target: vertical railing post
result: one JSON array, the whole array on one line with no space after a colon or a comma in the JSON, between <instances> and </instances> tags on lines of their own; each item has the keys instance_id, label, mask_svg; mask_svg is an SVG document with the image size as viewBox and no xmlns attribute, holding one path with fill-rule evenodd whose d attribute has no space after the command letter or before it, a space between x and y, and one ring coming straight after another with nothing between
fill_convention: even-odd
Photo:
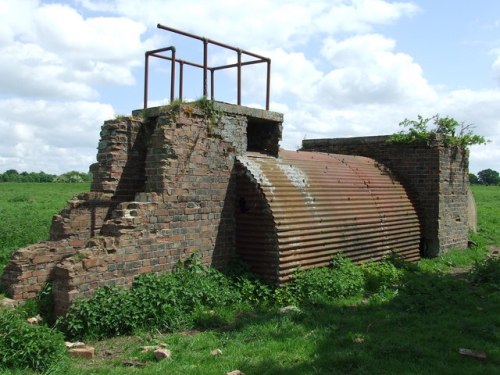
<instances>
[{"instance_id":1,"label":"vertical railing post","mask_svg":"<svg viewBox=\"0 0 500 375\"><path fill-rule=\"evenodd\" d=\"M204 97L208 97L208 89L207 85L208 85L207 81L208 77L207 78L208 72L208 40L205 38L203 38L204 48L204 52L203 73L203 95Z\"/></svg>"},{"instance_id":2,"label":"vertical railing post","mask_svg":"<svg viewBox=\"0 0 500 375\"><path fill-rule=\"evenodd\" d=\"M175 96L175 67L176 55L176 51L175 47L172 47L171 54L171 59L172 57L171 64L171 83L170 96L170 100L171 104L174 100Z\"/></svg>"},{"instance_id":3,"label":"vertical railing post","mask_svg":"<svg viewBox=\"0 0 500 375\"><path fill-rule=\"evenodd\" d=\"M242 53L240 49L238 49L237 54L237 104L240 105L241 105L241 55Z\"/></svg>"},{"instance_id":4,"label":"vertical railing post","mask_svg":"<svg viewBox=\"0 0 500 375\"><path fill-rule=\"evenodd\" d=\"M213 100L214 100L214 90L215 84L214 79L215 81L215 75L214 77L215 72L214 69L210 69L211 75L211 94L210 99Z\"/></svg>"},{"instance_id":5,"label":"vertical railing post","mask_svg":"<svg viewBox=\"0 0 500 375\"><path fill-rule=\"evenodd\" d=\"M267 61L267 71L266 90L266 110L269 110L270 106L270 84L271 66L271 61L269 58Z\"/></svg>"},{"instance_id":6,"label":"vertical railing post","mask_svg":"<svg viewBox=\"0 0 500 375\"><path fill-rule=\"evenodd\" d=\"M183 61L179 61L179 98L182 102L183 94L183 75L184 65Z\"/></svg>"},{"instance_id":7,"label":"vertical railing post","mask_svg":"<svg viewBox=\"0 0 500 375\"><path fill-rule=\"evenodd\" d=\"M144 109L148 108L147 107L148 97L148 60L149 55L147 51L145 54L145 68L144 87Z\"/></svg>"},{"instance_id":8,"label":"vertical railing post","mask_svg":"<svg viewBox=\"0 0 500 375\"><path fill-rule=\"evenodd\" d=\"M259 63L267 63L266 92L266 111L270 108L271 60L263 56L203 37L166 26L158 24L158 28L196 39L203 42L203 65L194 62L177 60L176 55L176 51L174 46L159 49L146 52L145 59L144 107L147 108L148 102L149 66L149 56L157 57L171 61L170 102L175 100L176 63L179 62L179 98L182 99L183 95L183 75L184 65L192 66L203 69L203 96L208 98L208 72L210 69L210 99L215 100L215 71L220 69L237 68L237 105L241 105L242 101L242 67ZM232 63L215 67L208 67L208 45L211 44L237 52L237 63ZM172 54L170 58L158 54L170 50ZM255 57L258 60L243 60L242 55Z\"/></svg>"}]
</instances>

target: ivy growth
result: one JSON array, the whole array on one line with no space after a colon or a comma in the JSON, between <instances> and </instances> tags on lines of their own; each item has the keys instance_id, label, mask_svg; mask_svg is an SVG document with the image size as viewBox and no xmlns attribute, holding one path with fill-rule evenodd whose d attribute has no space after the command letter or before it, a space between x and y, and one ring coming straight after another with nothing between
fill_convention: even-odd
<instances>
[{"instance_id":1,"label":"ivy growth","mask_svg":"<svg viewBox=\"0 0 500 375\"><path fill-rule=\"evenodd\" d=\"M481 144L486 144L488 141L482 136L473 133L473 124L460 123L452 117L441 117L437 114L429 118L418 115L417 120L412 120L406 119L398 124L407 129L391 135L388 140L389 143L400 143L429 142L437 138L442 139L444 145L449 146L467 147L472 145ZM430 123L435 127L429 128Z\"/></svg>"},{"instance_id":2,"label":"ivy growth","mask_svg":"<svg viewBox=\"0 0 500 375\"><path fill-rule=\"evenodd\" d=\"M208 120L207 130L209 136L214 137L215 135L215 127L220 121L222 117L222 111L217 107L215 102L213 99L209 99L205 96L204 96L196 102L200 109L201 108L205 115L205 119Z\"/></svg>"}]
</instances>

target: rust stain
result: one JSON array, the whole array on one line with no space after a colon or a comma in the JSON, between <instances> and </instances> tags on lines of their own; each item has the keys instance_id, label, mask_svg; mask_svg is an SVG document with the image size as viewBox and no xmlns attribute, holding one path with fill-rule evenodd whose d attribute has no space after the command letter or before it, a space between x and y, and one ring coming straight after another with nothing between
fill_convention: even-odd
<instances>
[{"instance_id":1,"label":"rust stain","mask_svg":"<svg viewBox=\"0 0 500 375\"><path fill-rule=\"evenodd\" d=\"M254 271L274 281L283 282L289 279L297 267L305 269L328 265L331 257L340 252L357 262L381 258L392 250L411 261L419 259L420 227L416 211L402 185L394 179L374 160L365 157L281 150L278 159L253 152L238 158L239 171L237 181L240 208L236 216L237 226L236 243L239 254L252 265Z\"/></svg>"}]
</instances>

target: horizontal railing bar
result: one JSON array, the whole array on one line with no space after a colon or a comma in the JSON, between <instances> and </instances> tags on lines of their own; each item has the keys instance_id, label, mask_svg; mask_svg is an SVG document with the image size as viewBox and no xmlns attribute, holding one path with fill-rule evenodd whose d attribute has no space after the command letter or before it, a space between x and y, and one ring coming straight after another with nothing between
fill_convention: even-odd
<instances>
[{"instance_id":1,"label":"horizontal railing bar","mask_svg":"<svg viewBox=\"0 0 500 375\"><path fill-rule=\"evenodd\" d=\"M157 24L157 28L162 29L199 40L205 42L212 44L238 52L239 51L244 54L265 60L270 60L263 56L256 54L252 52L243 50L233 46L220 42L207 38L203 37L190 33L176 29L161 24Z\"/></svg>"},{"instance_id":2,"label":"horizontal railing bar","mask_svg":"<svg viewBox=\"0 0 500 375\"><path fill-rule=\"evenodd\" d=\"M210 68L216 71L224 69L238 67L238 63L235 63L233 64L226 65L214 67ZM243 62L239 65L243 66L256 64L261 63L265 63L268 61L258 60L254 60L252 61Z\"/></svg>"},{"instance_id":3,"label":"horizontal railing bar","mask_svg":"<svg viewBox=\"0 0 500 375\"><path fill-rule=\"evenodd\" d=\"M168 47L162 48L154 50L146 51L146 55L154 55L161 52L171 51L176 52L176 50L175 46L170 46ZM158 55L157 57L159 57Z\"/></svg>"}]
</instances>

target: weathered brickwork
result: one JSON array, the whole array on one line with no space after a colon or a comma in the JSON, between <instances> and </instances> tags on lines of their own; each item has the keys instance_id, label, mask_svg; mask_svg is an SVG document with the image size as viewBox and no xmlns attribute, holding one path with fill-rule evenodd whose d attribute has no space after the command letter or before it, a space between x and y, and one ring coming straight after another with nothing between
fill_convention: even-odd
<instances>
[{"instance_id":1,"label":"weathered brickwork","mask_svg":"<svg viewBox=\"0 0 500 375\"><path fill-rule=\"evenodd\" d=\"M253 150L277 158L283 118L281 114L220 103L214 107L191 103L176 105L133 112L132 116L106 121L102 127L96 163L91 166L93 177L91 192L81 194L69 201L68 206L53 218L49 241L29 246L16 252L5 268L1 281L10 295L16 299L34 298L48 280L53 284L56 314L64 313L75 298L90 296L97 288L111 285L130 286L135 276L148 272L164 272L172 270L178 262L194 252L200 253L204 264L223 267L231 261L237 251L251 245L241 233L248 229L236 223L236 214L241 207L236 188L242 189L235 166L235 158ZM460 149L443 147L438 141L431 144L395 145L386 143L386 137L367 137L354 139L306 140L303 144L303 150L368 156L386 166L405 187L419 215L425 255L433 255L452 247L465 247L467 243L467 207L468 193L467 153Z\"/></svg>"},{"instance_id":2,"label":"weathered brickwork","mask_svg":"<svg viewBox=\"0 0 500 375\"><path fill-rule=\"evenodd\" d=\"M468 178L468 155L466 150L454 147L445 147L438 139L430 143L400 144L393 144L387 143L387 136L334 139L303 140L303 150L365 156L371 157L387 167L403 183L416 207L421 223L423 240L422 249L423 255L434 256L448 249L455 247L463 248L467 246L468 236L467 204Z\"/></svg>"},{"instance_id":3,"label":"weathered brickwork","mask_svg":"<svg viewBox=\"0 0 500 375\"><path fill-rule=\"evenodd\" d=\"M149 126L145 126L143 119L138 117L121 117L114 120L105 121L101 129L100 140L98 145L97 162L89 167L94 177L91 188L92 192L112 193L114 200L121 201L132 200L138 191L144 191L144 184L146 179L144 166L147 150L147 143Z\"/></svg>"},{"instance_id":4,"label":"weathered brickwork","mask_svg":"<svg viewBox=\"0 0 500 375\"><path fill-rule=\"evenodd\" d=\"M8 294L14 299L27 299L36 297L38 292L40 291L47 281L52 279L54 267L63 259L76 254L80 248L80 240L74 243L70 240L62 240L60 241L47 241L31 245L19 250L14 254L5 268L2 277L2 282Z\"/></svg>"},{"instance_id":5,"label":"weathered brickwork","mask_svg":"<svg viewBox=\"0 0 500 375\"><path fill-rule=\"evenodd\" d=\"M94 176L90 193L81 194L69 202L68 207L53 217L50 241L18 250L5 269L2 279L13 299L33 298L47 280L52 282L57 315L63 313L74 299L91 295L96 288L112 285L130 286L136 275L147 272L165 272L173 269L177 262L195 251L201 255L203 263L223 267L233 258L235 246L235 180L233 171L235 156L247 152L247 130L252 129L257 118L258 124L267 123L270 132L253 131L252 142L258 143L258 137L264 137L269 144L270 137L277 146L281 133L282 114L217 103L216 114L204 112L196 103L133 112L134 116L106 121L102 127L96 163L90 167Z\"/></svg>"},{"instance_id":6,"label":"weathered brickwork","mask_svg":"<svg viewBox=\"0 0 500 375\"><path fill-rule=\"evenodd\" d=\"M112 211L117 203L112 199L113 195L109 193L93 192L80 194L68 202L68 207L62 210L58 214L53 216L50 234L50 240L55 241L71 238L74 241L79 241L81 247L84 245L85 241L99 233L104 222L109 219Z\"/></svg>"}]
</instances>

